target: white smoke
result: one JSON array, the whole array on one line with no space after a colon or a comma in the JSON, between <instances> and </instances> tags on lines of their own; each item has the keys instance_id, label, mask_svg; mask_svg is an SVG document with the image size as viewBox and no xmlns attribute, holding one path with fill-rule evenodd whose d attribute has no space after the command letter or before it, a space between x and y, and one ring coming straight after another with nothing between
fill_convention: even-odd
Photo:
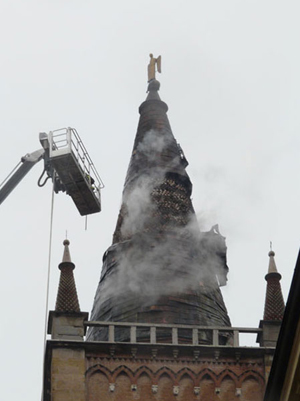
<instances>
[{"instance_id":1,"label":"white smoke","mask_svg":"<svg viewBox=\"0 0 300 401\"><path fill-rule=\"evenodd\" d=\"M169 141L162 131L151 130L144 134L143 141L139 143L135 151L134 157L138 159L143 159L143 163L149 166L147 171L141 173L134 183L126 193L124 193L123 202L124 208L126 212L122 223L121 232L122 236L127 237L132 233L141 232L147 220L152 214L155 207L151 195L155 187L159 185L163 180L167 171L175 165L179 161L175 160L169 162L167 166L161 166L157 165L157 157L163 153L164 149L168 149Z\"/></svg>"},{"instance_id":2,"label":"white smoke","mask_svg":"<svg viewBox=\"0 0 300 401\"><path fill-rule=\"evenodd\" d=\"M145 134L143 141L138 144L134 157L143 158L151 168L141 173L124 193L123 199L124 213L121 229L121 237L130 239L122 244L116 244L114 249L120 248L115 254L112 250L116 262L111 280L107 280L110 284L101 287L102 297L108 298L113 294L129 291L136 293L142 293L146 296L157 297L164 295L198 289L217 287L216 271L224 269L224 261L215 254L218 252L215 235L207 236L201 246L201 235L196 216L192 211L192 206L185 225L170 229L172 233L164 232L161 236L149 230L157 206L152 197L153 190L159 186L165 178L165 174L176 164L180 163L180 154L176 160L170 160L169 164L161 167L156 163L157 159L168 147L170 142L163 133L152 130Z\"/></svg>"}]
</instances>

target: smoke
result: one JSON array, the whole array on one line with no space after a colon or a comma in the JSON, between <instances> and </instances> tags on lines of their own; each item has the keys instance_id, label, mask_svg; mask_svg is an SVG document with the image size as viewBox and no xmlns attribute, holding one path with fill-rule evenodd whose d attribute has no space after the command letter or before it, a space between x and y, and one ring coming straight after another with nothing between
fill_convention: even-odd
<instances>
[{"instance_id":1,"label":"smoke","mask_svg":"<svg viewBox=\"0 0 300 401\"><path fill-rule=\"evenodd\" d=\"M167 150L170 139L166 131L158 131L153 129L147 132L146 132L142 141L142 142L138 143L136 150L138 156L141 157L146 158L148 163L156 161L157 155L163 153L164 150Z\"/></svg>"},{"instance_id":2,"label":"smoke","mask_svg":"<svg viewBox=\"0 0 300 401\"><path fill-rule=\"evenodd\" d=\"M178 175L181 159L176 143L170 134L151 130L145 134L143 139L135 148L128 174L129 178L134 177L125 188L123 196L122 218L119 230L121 240L111 247L106 254L101 280L103 284L101 288L102 297L110 298L111 292L120 294L130 292L156 298L164 295L192 290L197 291L206 288L217 288L220 281L224 282L224 278L217 280L216 275L223 276L226 264L226 247L223 237L217 232L201 233L198 224L191 202L189 190L183 182L189 182L185 169L181 166L181 179ZM172 170L176 172L176 177L170 180L166 177ZM173 145L177 151L170 156L169 148ZM142 168L134 176L136 166Z\"/></svg>"},{"instance_id":3,"label":"smoke","mask_svg":"<svg viewBox=\"0 0 300 401\"><path fill-rule=\"evenodd\" d=\"M96 293L92 315L92 320L139 322L150 322L210 325L220 325L229 326L230 322L219 287L225 284L227 271L225 238L220 235L217 225L208 232L201 232L190 198L192 185L185 170L185 165L171 131L161 132L152 130L144 134L143 138L137 137L127 175L123 193L123 201L114 236L113 244L104 254L102 271L99 285ZM100 340L106 336L103 330L90 329L89 338ZM121 331L118 338L127 339L126 335Z\"/></svg>"},{"instance_id":4,"label":"smoke","mask_svg":"<svg viewBox=\"0 0 300 401\"><path fill-rule=\"evenodd\" d=\"M153 179L148 176L143 176L138 179L128 195L123 197L123 203L124 217L122 222L121 231L121 235L125 238L130 237L134 233L143 231L146 222L149 216L153 214L154 208L153 202L151 200L151 195L153 188Z\"/></svg>"},{"instance_id":5,"label":"smoke","mask_svg":"<svg viewBox=\"0 0 300 401\"><path fill-rule=\"evenodd\" d=\"M126 239L135 233L142 232L146 224L152 217L157 206L153 199L153 191L163 182L167 172L172 170L178 165L180 158L179 152L175 143L177 154L169 156L168 151L170 146L170 142L173 142L169 132L162 132L154 130L146 132L142 141L138 143L133 153L132 164L134 166L129 166L128 176L134 176L134 180L125 188L123 196L123 208L124 212L122 217L121 236Z\"/></svg>"}]
</instances>

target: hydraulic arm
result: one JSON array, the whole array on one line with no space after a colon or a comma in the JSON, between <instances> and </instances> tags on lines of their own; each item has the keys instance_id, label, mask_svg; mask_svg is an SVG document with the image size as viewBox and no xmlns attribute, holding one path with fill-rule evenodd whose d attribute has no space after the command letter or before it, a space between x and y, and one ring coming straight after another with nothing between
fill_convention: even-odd
<instances>
[{"instance_id":1,"label":"hydraulic arm","mask_svg":"<svg viewBox=\"0 0 300 401\"><path fill-rule=\"evenodd\" d=\"M40 149L32 153L27 154L21 158L21 165L16 167L13 171L2 183L0 187L0 205L31 169L31 168L43 158L45 151L44 149Z\"/></svg>"}]
</instances>

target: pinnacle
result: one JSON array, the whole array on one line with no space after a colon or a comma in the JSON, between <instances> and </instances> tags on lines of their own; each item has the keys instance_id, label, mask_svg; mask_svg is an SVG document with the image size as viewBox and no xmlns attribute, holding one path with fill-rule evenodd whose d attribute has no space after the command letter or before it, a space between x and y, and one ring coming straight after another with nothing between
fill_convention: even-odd
<instances>
[{"instance_id":1,"label":"pinnacle","mask_svg":"<svg viewBox=\"0 0 300 401\"><path fill-rule=\"evenodd\" d=\"M71 261L69 246L70 242L66 239L63 243L64 247L63 259L59 266L59 268L61 271L58 291L57 295L55 311L59 312L80 312L80 308L77 293L73 271L75 266Z\"/></svg>"},{"instance_id":2,"label":"pinnacle","mask_svg":"<svg viewBox=\"0 0 300 401\"><path fill-rule=\"evenodd\" d=\"M66 263L70 262L71 264L71 258L69 249L70 241L67 239L66 238L63 242L64 248L64 250L62 262L68 262Z\"/></svg>"},{"instance_id":3,"label":"pinnacle","mask_svg":"<svg viewBox=\"0 0 300 401\"><path fill-rule=\"evenodd\" d=\"M280 273L278 273L274 257L276 253L272 250L267 254L270 258L269 263L268 272L265 278L267 282L266 294L263 320L272 321L281 321L283 317L285 307L281 288L280 281L281 277Z\"/></svg>"},{"instance_id":4,"label":"pinnacle","mask_svg":"<svg viewBox=\"0 0 300 401\"><path fill-rule=\"evenodd\" d=\"M268 255L270 259L269 258L269 263L268 274L271 273L278 273L274 257L275 256L275 252L271 250L268 254Z\"/></svg>"}]
</instances>

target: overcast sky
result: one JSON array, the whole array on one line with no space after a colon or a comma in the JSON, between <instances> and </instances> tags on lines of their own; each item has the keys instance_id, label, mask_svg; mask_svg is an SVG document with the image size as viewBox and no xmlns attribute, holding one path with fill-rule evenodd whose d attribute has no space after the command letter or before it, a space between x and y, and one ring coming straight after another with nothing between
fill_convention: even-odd
<instances>
[{"instance_id":1,"label":"overcast sky","mask_svg":"<svg viewBox=\"0 0 300 401\"><path fill-rule=\"evenodd\" d=\"M71 198L64 194L55 195L49 308L54 309L59 273L57 266L61 261L66 230L70 241L71 256L76 265L75 276L82 311L90 311L101 270L102 255L111 243L120 204L123 185L139 118L138 107L146 98L148 53L162 54L161 97L169 106L168 114L174 136L181 145L190 164L187 170L193 183L193 203L203 231L217 223L227 240L229 273L227 286L221 289L233 326L257 327L263 314L269 246L271 240L286 300L299 248L300 194L299 184L300 158L300 109L299 2L270 0L150 1L137 0L102 2L94 0L2 0L0 6L0 45L1 49L0 102L0 128L2 143L0 162L0 182L25 154L40 148L38 133L68 126L77 128L105 184L102 194L102 213L88 217L88 231ZM50 229L51 184L41 189L36 184L43 167L40 162L1 206L1 266L0 297L2 309L0 381L2 398L6 400L38 400L41 394L46 287Z\"/></svg>"}]
</instances>

